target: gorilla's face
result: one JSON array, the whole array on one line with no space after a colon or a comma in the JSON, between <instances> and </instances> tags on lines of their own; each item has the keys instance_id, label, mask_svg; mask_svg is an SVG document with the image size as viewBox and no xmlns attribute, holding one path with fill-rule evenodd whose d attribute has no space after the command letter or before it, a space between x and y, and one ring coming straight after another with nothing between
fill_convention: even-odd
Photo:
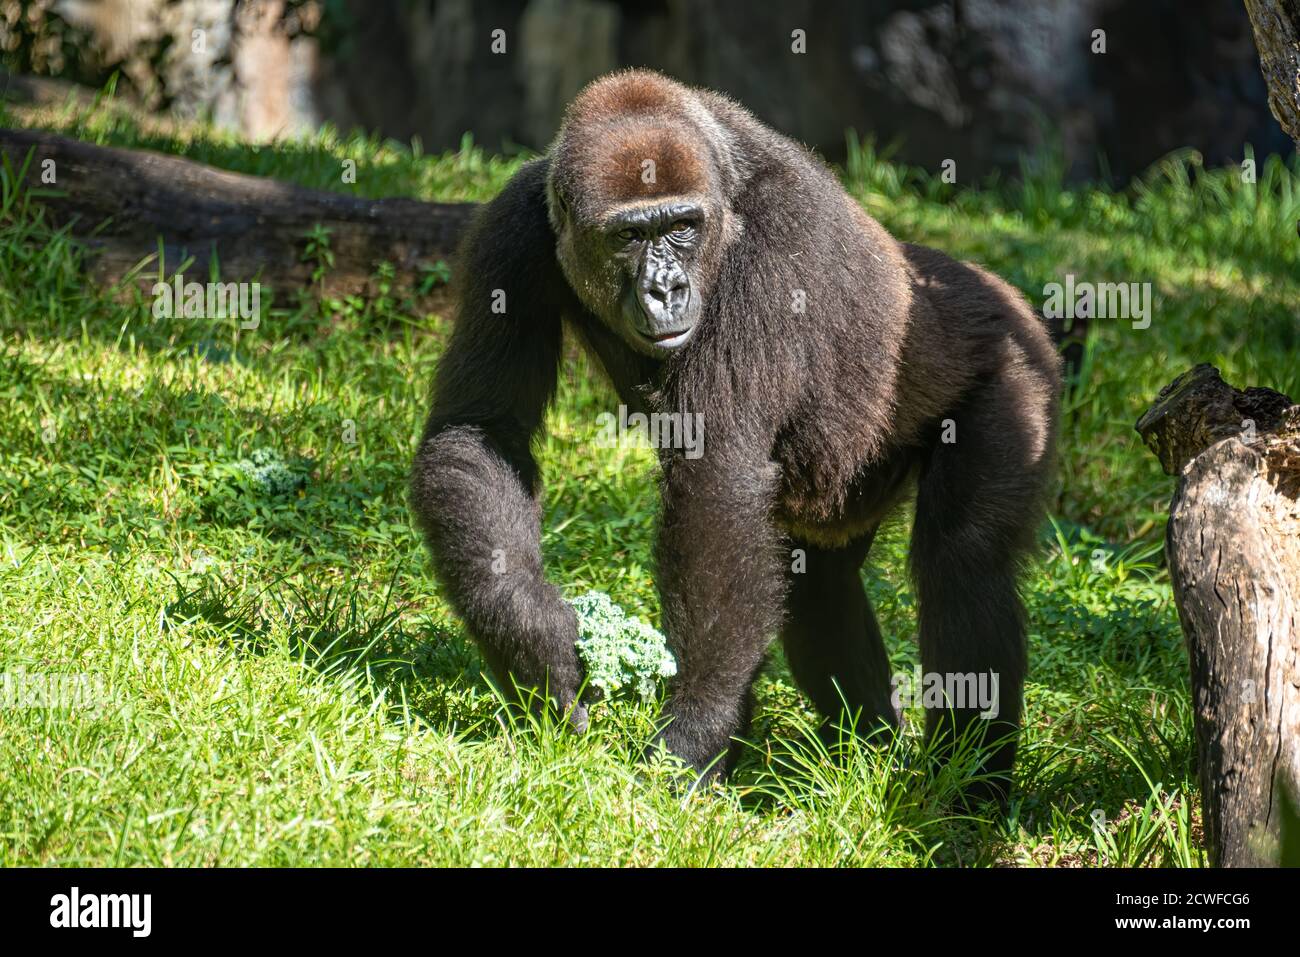
<instances>
[{"instance_id":1,"label":"gorilla's face","mask_svg":"<svg viewBox=\"0 0 1300 957\"><path fill-rule=\"evenodd\" d=\"M705 203L686 196L637 202L612 209L590 222L576 222L563 202L558 203L558 254L564 273L583 303L631 346L643 354L664 356L683 346L696 330L708 284L706 265L712 225Z\"/></svg>"},{"instance_id":2,"label":"gorilla's face","mask_svg":"<svg viewBox=\"0 0 1300 957\"><path fill-rule=\"evenodd\" d=\"M662 203L635 207L612 216L604 228L604 236L612 258L620 264L621 286L620 300L624 326L652 348L671 350L684 344L692 333L700 312L699 292L693 286L690 270L698 258L698 248L703 232L703 212L699 206L689 203Z\"/></svg>"}]
</instances>

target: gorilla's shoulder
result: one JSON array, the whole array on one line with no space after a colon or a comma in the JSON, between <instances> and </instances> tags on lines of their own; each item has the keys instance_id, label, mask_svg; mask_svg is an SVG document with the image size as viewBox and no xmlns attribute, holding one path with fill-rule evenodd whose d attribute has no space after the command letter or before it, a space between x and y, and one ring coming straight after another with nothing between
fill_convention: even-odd
<instances>
[{"instance_id":1,"label":"gorilla's shoulder","mask_svg":"<svg viewBox=\"0 0 1300 957\"><path fill-rule=\"evenodd\" d=\"M565 297L565 285L555 255L555 236L548 216L546 190L549 160L543 157L524 164L499 193L478 211L460 247L457 258L463 283L492 290L499 288L519 293L527 299Z\"/></svg>"},{"instance_id":2,"label":"gorilla's shoulder","mask_svg":"<svg viewBox=\"0 0 1300 957\"><path fill-rule=\"evenodd\" d=\"M523 231L531 239L538 239L542 233L549 237L552 233L547 213L546 184L550 161L548 157L541 157L527 162L519 169L495 198L485 204L477 219L478 228L507 228L512 235Z\"/></svg>"}]
</instances>

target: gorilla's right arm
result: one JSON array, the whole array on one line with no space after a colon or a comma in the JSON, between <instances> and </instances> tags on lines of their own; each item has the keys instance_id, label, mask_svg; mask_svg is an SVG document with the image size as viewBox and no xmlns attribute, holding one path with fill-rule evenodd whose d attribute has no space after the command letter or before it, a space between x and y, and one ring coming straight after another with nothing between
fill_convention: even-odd
<instances>
[{"instance_id":1,"label":"gorilla's right arm","mask_svg":"<svg viewBox=\"0 0 1300 957\"><path fill-rule=\"evenodd\" d=\"M573 705L580 678L575 648L577 618L554 586L544 581L540 545L539 470L529 447L554 391L561 346L561 318L573 298L552 254L554 240L545 216L545 160L527 165L478 216L458 262L459 310L449 345L437 368L432 407L414 464L411 493L413 509L450 602L475 638L499 681L511 675L521 688L545 688L561 710ZM586 717L577 705L570 719L581 726Z\"/></svg>"}]
</instances>

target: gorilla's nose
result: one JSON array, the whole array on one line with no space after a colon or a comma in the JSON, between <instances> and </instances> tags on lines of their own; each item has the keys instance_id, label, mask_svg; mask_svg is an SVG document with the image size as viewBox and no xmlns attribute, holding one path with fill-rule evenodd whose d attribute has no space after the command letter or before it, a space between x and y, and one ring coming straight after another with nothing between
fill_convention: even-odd
<instances>
[{"instance_id":1,"label":"gorilla's nose","mask_svg":"<svg viewBox=\"0 0 1300 957\"><path fill-rule=\"evenodd\" d=\"M647 284L643 301L649 318L654 326L673 325L680 316L689 300L689 285L684 276L680 274L654 278Z\"/></svg>"},{"instance_id":2,"label":"gorilla's nose","mask_svg":"<svg viewBox=\"0 0 1300 957\"><path fill-rule=\"evenodd\" d=\"M665 306L671 307L674 302L684 298L688 290L688 285L683 278L674 278L667 281L652 283L648 291L650 296Z\"/></svg>"}]
</instances>

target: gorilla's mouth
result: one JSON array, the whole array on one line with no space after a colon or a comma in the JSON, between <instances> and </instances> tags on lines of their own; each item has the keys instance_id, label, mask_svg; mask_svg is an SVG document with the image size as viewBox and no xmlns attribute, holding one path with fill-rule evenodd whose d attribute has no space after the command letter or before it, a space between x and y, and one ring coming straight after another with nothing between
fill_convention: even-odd
<instances>
[{"instance_id":1,"label":"gorilla's mouth","mask_svg":"<svg viewBox=\"0 0 1300 957\"><path fill-rule=\"evenodd\" d=\"M658 348L667 349L675 348L683 344L690 336L693 330L693 326L689 326L684 329L660 333L641 333L642 337L648 342Z\"/></svg>"}]
</instances>

